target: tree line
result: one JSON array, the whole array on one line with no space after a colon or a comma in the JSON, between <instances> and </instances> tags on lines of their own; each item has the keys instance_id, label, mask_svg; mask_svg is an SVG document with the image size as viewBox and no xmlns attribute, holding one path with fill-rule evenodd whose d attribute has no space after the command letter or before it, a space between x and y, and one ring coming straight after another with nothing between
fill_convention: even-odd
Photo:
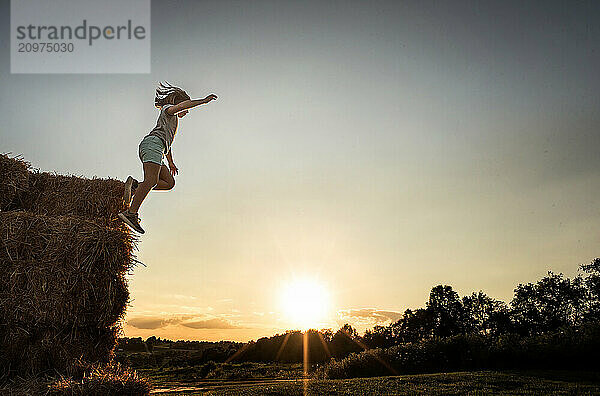
<instances>
[{"instance_id":1,"label":"tree line","mask_svg":"<svg viewBox=\"0 0 600 396\"><path fill-rule=\"evenodd\" d=\"M589 264L580 266L580 274L571 279L563 275L550 272L536 283L519 284L514 290L514 296L509 304L492 298L481 291L461 298L451 286L441 285L433 287L425 307L414 310L409 309L405 311L401 319L387 326L375 326L372 330L367 330L363 338L364 343L372 348L385 347L407 342L415 342L436 337L447 337L460 334L479 334L495 336L506 334L517 334L523 336L530 336L552 332L564 327L580 326L586 323L598 322L600 318L600 259L596 258Z\"/></svg>"},{"instance_id":2,"label":"tree line","mask_svg":"<svg viewBox=\"0 0 600 396\"><path fill-rule=\"evenodd\" d=\"M384 326L379 325L368 329L362 337L349 323L334 332L330 329L301 331L297 330L262 338L245 344L229 342L174 341L151 337L145 341L140 338L119 340L119 349L131 352L155 352L159 345L173 352L177 350L197 350L185 359L199 363L210 361L303 362L305 342L312 363L326 362L332 358L341 359L354 352L377 348L387 348L395 346L462 335L480 335L497 338L506 335L518 337L528 337L552 333L567 328L571 329L600 322L600 257L587 264L581 265L579 274L574 279L550 272L536 283L519 284L515 289L513 299L508 303L493 298L480 291L462 297L448 285L438 285L432 288L425 306L417 309L407 309L399 320ZM180 353L168 359L180 361Z\"/></svg>"},{"instance_id":3,"label":"tree line","mask_svg":"<svg viewBox=\"0 0 600 396\"><path fill-rule=\"evenodd\" d=\"M374 348L387 348L397 345L453 336L475 334L494 337L510 334L525 337L551 333L563 328L572 328L591 323L598 323L600 318L600 257L581 267L579 275L573 278L550 272L536 283L519 284L514 290L514 297L508 304L487 295L481 291L462 297L448 285L439 285L432 288L425 307L406 310L400 319L386 326L379 325L367 330L361 337L351 325L346 324L334 333L330 330L289 331L285 333L263 338L246 344L230 359L236 361L261 361L302 362L304 340L308 341L310 362L323 362L332 358L343 358L352 353Z\"/></svg>"}]
</instances>

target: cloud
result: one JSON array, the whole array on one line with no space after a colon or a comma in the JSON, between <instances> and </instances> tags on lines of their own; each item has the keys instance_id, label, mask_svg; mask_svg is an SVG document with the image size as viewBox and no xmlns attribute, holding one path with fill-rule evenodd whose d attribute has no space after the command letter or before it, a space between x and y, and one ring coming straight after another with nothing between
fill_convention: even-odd
<instances>
[{"instance_id":1,"label":"cloud","mask_svg":"<svg viewBox=\"0 0 600 396\"><path fill-rule=\"evenodd\" d=\"M394 322L401 318L403 314L401 312L393 311L380 310L372 308L363 308L361 309L354 309L342 310L338 311L338 315L344 320L353 321L365 322L378 324L380 323L384 323L389 321Z\"/></svg>"},{"instance_id":2,"label":"cloud","mask_svg":"<svg viewBox=\"0 0 600 396\"><path fill-rule=\"evenodd\" d=\"M127 323L131 326L140 329L156 329L165 327L171 324L177 324L182 320L178 318L174 318L150 317L140 317L138 318L133 318L128 320Z\"/></svg>"},{"instance_id":3,"label":"cloud","mask_svg":"<svg viewBox=\"0 0 600 396\"><path fill-rule=\"evenodd\" d=\"M181 323L181 325L189 328L198 329L238 329L242 327L234 325L227 321L223 319L219 318L213 318L213 319L185 322Z\"/></svg>"},{"instance_id":4,"label":"cloud","mask_svg":"<svg viewBox=\"0 0 600 396\"><path fill-rule=\"evenodd\" d=\"M169 317L153 316L137 317L129 319L127 322L130 326L140 329L146 329L153 330L163 328L172 325L178 325L194 329L237 329L242 327L233 324L223 318L215 317L207 319L205 316L193 315L183 315L185 316Z\"/></svg>"}]
</instances>

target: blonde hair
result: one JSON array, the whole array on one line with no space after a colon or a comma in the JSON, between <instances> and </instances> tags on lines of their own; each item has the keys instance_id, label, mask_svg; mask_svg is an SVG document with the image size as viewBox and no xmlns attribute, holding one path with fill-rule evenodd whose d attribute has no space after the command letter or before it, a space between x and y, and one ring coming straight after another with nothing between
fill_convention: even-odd
<instances>
[{"instance_id":1,"label":"blonde hair","mask_svg":"<svg viewBox=\"0 0 600 396\"><path fill-rule=\"evenodd\" d=\"M155 102L155 107L161 107L167 104L176 104L186 100L190 100L190 96L182 89L178 87L174 86L169 83L165 81L164 83L161 81L156 89Z\"/></svg>"}]
</instances>

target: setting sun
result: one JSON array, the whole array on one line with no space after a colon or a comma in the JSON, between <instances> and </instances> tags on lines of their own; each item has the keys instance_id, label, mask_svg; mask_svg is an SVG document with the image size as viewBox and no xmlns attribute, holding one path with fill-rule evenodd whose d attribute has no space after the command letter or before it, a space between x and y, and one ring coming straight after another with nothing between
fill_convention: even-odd
<instances>
[{"instance_id":1,"label":"setting sun","mask_svg":"<svg viewBox=\"0 0 600 396\"><path fill-rule=\"evenodd\" d=\"M329 294L324 286L316 280L308 279L296 279L284 285L281 294L281 306L286 319L292 325L298 327L303 330L313 327L318 327L326 318L327 313L330 308L330 298Z\"/></svg>"}]
</instances>

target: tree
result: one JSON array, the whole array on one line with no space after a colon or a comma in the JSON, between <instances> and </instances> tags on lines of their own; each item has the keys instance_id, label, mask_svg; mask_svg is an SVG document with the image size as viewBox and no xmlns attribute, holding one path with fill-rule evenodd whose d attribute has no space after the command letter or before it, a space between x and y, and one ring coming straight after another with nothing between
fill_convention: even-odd
<instances>
[{"instance_id":1,"label":"tree","mask_svg":"<svg viewBox=\"0 0 600 396\"><path fill-rule=\"evenodd\" d=\"M502 302L502 305L499 310L494 311L490 314L489 321L489 334L494 336L498 336L503 334L514 333L515 327L512 318L510 309L506 303Z\"/></svg>"},{"instance_id":2,"label":"tree","mask_svg":"<svg viewBox=\"0 0 600 396\"><path fill-rule=\"evenodd\" d=\"M476 333L489 334L494 330L496 333L501 327L505 327L500 324L508 315L508 307L504 302L491 298L481 291L477 293L473 293L469 296L463 297L462 301L464 309L464 314L463 327L466 332Z\"/></svg>"},{"instance_id":3,"label":"tree","mask_svg":"<svg viewBox=\"0 0 600 396\"><path fill-rule=\"evenodd\" d=\"M438 285L431 289L429 300L427 303L427 309L432 313L434 322L434 335L442 337L450 336L464 332L463 323L464 313L464 309L458 294L453 290L451 286L443 285Z\"/></svg>"},{"instance_id":4,"label":"tree","mask_svg":"<svg viewBox=\"0 0 600 396\"><path fill-rule=\"evenodd\" d=\"M515 290L515 296L511 302L513 319L520 333L527 334L538 334L555 330L563 326L581 324L583 316L583 308L586 302L586 289L582 278L578 277L572 280L563 276L563 274L555 274L548 271L548 275L536 283L520 284Z\"/></svg>"},{"instance_id":5,"label":"tree","mask_svg":"<svg viewBox=\"0 0 600 396\"><path fill-rule=\"evenodd\" d=\"M325 329L323 329L319 332L322 334L323 338L327 343L331 342L331 341L333 337L333 333L331 329L329 328Z\"/></svg>"},{"instance_id":6,"label":"tree","mask_svg":"<svg viewBox=\"0 0 600 396\"><path fill-rule=\"evenodd\" d=\"M332 336L330 352L335 358L344 357L353 352L359 352L364 349L361 345L361 341L357 331L349 324L345 324Z\"/></svg>"},{"instance_id":7,"label":"tree","mask_svg":"<svg viewBox=\"0 0 600 396\"><path fill-rule=\"evenodd\" d=\"M371 330L366 330L363 338L363 342L370 348L385 348L393 346L396 343L392 334L392 326L383 326L377 325Z\"/></svg>"},{"instance_id":8,"label":"tree","mask_svg":"<svg viewBox=\"0 0 600 396\"><path fill-rule=\"evenodd\" d=\"M585 278L583 278L584 285L586 289L586 295L584 313L584 320L588 322L595 322L600 321L600 258L596 258L589 264L581 265L580 269L585 273Z\"/></svg>"},{"instance_id":9,"label":"tree","mask_svg":"<svg viewBox=\"0 0 600 396\"><path fill-rule=\"evenodd\" d=\"M414 311L407 309L404 313L402 318L390 326L392 331L392 337L395 341L395 343L400 343L417 342L424 339L428 339L432 337L435 324L431 311L422 308Z\"/></svg>"},{"instance_id":10,"label":"tree","mask_svg":"<svg viewBox=\"0 0 600 396\"><path fill-rule=\"evenodd\" d=\"M151 336L145 341L146 347L149 350L147 351L153 353L154 345L158 344L157 343L157 339L155 336Z\"/></svg>"}]
</instances>

